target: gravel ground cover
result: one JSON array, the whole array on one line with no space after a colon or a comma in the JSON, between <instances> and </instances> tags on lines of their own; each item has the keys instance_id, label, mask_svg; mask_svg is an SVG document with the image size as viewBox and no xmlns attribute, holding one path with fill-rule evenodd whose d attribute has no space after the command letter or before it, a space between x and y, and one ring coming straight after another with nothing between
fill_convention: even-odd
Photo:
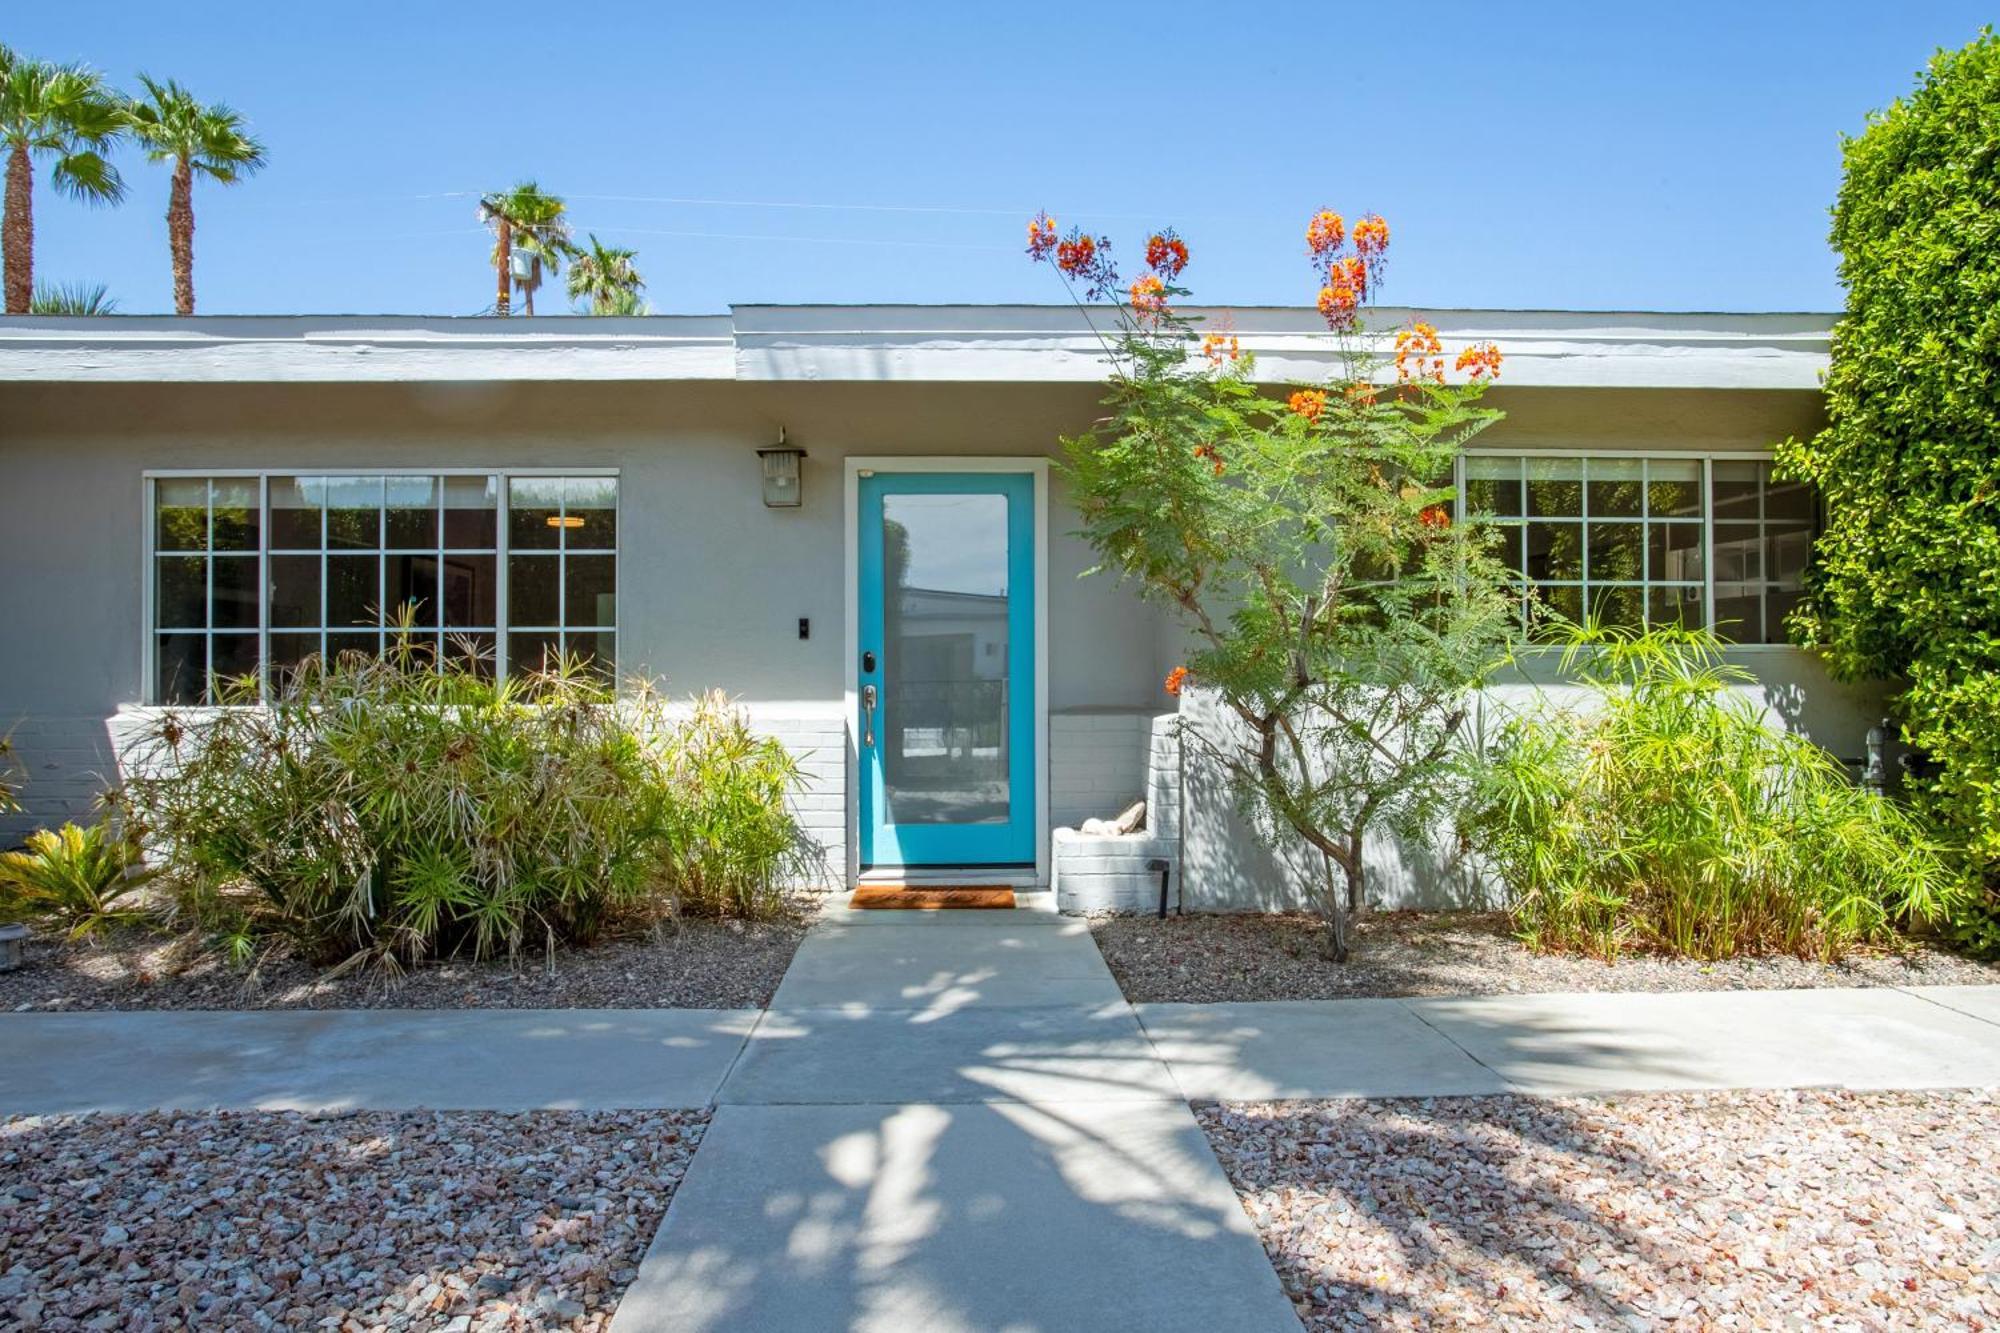
<instances>
[{"instance_id":1,"label":"gravel ground cover","mask_svg":"<svg viewBox=\"0 0 2000 1333\"><path fill-rule=\"evenodd\" d=\"M1318 954L1324 927L1310 914L1096 917L1090 922L1093 935L1129 1001L1142 1003L1333 999L1352 997L1604 991L1675 991L2000 983L2000 965L1982 964L1942 951L1913 945L1907 952L1858 955L1834 966L1789 957L1737 960L1714 964L1655 957L1628 957L1612 965L1582 957L1535 954L1510 936L1503 913L1394 911L1373 913L1356 924L1349 964L1332 964Z\"/></svg>"},{"instance_id":2,"label":"gravel ground cover","mask_svg":"<svg viewBox=\"0 0 2000 1333\"><path fill-rule=\"evenodd\" d=\"M364 972L334 977L296 958L267 962L249 975L172 937L141 931L122 933L100 944L72 946L42 938L31 941L23 967L0 975L0 1011L285 1008L758 1008L767 1006L806 930L803 920L760 923L691 921L639 939L490 963L448 961L416 968L398 980Z\"/></svg>"},{"instance_id":3,"label":"gravel ground cover","mask_svg":"<svg viewBox=\"0 0 2000 1333\"><path fill-rule=\"evenodd\" d=\"M1990 1329L2000 1324L2000 1093L1991 1090L1913 1093L1804 1092L1667 1095L1604 1099L1486 1098L1203 1105L1196 1112L1308 1329L1444 1327L1649 1329L1656 1328Z\"/></svg>"},{"instance_id":4,"label":"gravel ground cover","mask_svg":"<svg viewBox=\"0 0 2000 1333\"><path fill-rule=\"evenodd\" d=\"M614 1113L153 1114L9 1119L0 1123L0 1326L39 1330L265 1329L370 1330L602 1330L632 1277L705 1128L705 1113L655 1111Z\"/></svg>"}]
</instances>

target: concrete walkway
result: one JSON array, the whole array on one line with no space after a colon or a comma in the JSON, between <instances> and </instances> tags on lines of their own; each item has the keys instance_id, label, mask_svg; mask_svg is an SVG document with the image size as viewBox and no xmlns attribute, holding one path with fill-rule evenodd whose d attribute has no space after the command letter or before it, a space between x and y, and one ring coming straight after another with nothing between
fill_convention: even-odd
<instances>
[{"instance_id":1,"label":"concrete walkway","mask_svg":"<svg viewBox=\"0 0 2000 1333\"><path fill-rule=\"evenodd\" d=\"M1036 912L953 914L870 913L825 921L812 931L723 1089L702 1145L613 1324L615 1333L714 1330L1297 1330L1297 1320L1255 1235L1169 1071L1120 995L1083 923Z\"/></svg>"},{"instance_id":2,"label":"concrete walkway","mask_svg":"<svg viewBox=\"0 0 2000 1333\"><path fill-rule=\"evenodd\" d=\"M1296 1329L1296 1318L1186 1103L1191 1100L1813 1086L1905 1088L2000 1085L2000 987L1529 996L1131 1007L1124 1003L1084 924L1036 911L946 914L833 912L807 936L769 1011L392 1011L2 1014L0 1114L177 1108L468 1108L715 1106L708 1133L614 1322L618 1333L778 1328L808 1330Z\"/></svg>"},{"instance_id":3,"label":"concrete walkway","mask_svg":"<svg viewBox=\"0 0 2000 1333\"><path fill-rule=\"evenodd\" d=\"M0 1015L0 1115L160 1109L395 1110L419 1108L487 1110L672 1108L705 1106L712 1101L760 1016L756 1010L329 1010L29 1013Z\"/></svg>"}]
</instances>

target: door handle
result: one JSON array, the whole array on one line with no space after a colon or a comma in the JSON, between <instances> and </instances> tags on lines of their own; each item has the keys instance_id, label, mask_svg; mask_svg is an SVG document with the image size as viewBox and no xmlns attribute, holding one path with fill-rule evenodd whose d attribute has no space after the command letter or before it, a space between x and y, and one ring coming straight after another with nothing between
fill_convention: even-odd
<instances>
[{"instance_id":1,"label":"door handle","mask_svg":"<svg viewBox=\"0 0 2000 1333\"><path fill-rule=\"evenodd\" d=\"M875 744L873 722L877 699L877 687L872 684L867 684L862 687L861 694L865 720L862 742L864 748L873 748Z\"/></svg>"}]
</instances>

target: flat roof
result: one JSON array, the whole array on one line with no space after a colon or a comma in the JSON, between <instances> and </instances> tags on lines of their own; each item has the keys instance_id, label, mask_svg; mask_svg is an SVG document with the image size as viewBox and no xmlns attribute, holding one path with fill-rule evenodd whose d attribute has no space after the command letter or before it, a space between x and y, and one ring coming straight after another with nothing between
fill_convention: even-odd
<instances>
[{"instance_id":1,"label":"flat roof","mask_svg":"<svg viewBox=\"0 0 2000 1333\"><path fill-rule=\"evenodd\" d=\"M1090 382L1103 379L1107 363L1098 331L1114 328L1112 310L1056 305L742 305L723 315L622 317L280 316L0 317L0 382L308 382L677 380L781 382ZM1212 330L1233 334L1258 360L1261 379L1322 378L1355 342L1385 353L1394 330L1422 317L1436 326L1448 357L1468 343L1494 340L1506 355L1505 385L1552 387L1818 389L1836 316L1822 313L1731 313L1369 309L1368 333L1345 339L1329 332L1315 310L1302 307L1202 307L1188 310Z\"/></svg>"}]
</instances>

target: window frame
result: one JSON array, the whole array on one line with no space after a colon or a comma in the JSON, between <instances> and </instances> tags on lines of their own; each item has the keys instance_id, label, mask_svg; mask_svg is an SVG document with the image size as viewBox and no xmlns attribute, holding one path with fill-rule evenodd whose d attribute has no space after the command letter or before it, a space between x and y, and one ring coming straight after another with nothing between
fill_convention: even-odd
<instances>
[{"instance_id":1,"label":"window frame","mask_svg":"<svg viewBox=\"0 0 2000 1333\"><path fill-rule=\"evenodd\" d=\"M1703 566L1703 623L1712 628L1715 622L1714 499L1714 464L1718 462L1773 462L1776 454L1768 449L1732 450L1699 450L1664 448L1617 449L1604 447L1471 447L1460 452L1453 468L1453 521L1467 522L1466 460L1473 456L1576 459L1607 458L1682 461L1695 460L1699 463L1702 504L1701 531ZM1725 643L1728 652L1800 652L1798 646L1787 642ZM1530 645L1546 649L1548 645Z\"/></svg>"},{"instance_id":2,"label":"window frame","mask_svg":"<svg viewBox=\"0 0 2000 1333\"><path fill-rule=\"evenodd\" d=\"M157 676L160 627L156 625L157 482L178 479L255 479L259 512L259 546L257 556L260 597L256 637L260 701L269 694L270 586L270 478L283 476L370 477L476 477L493 479L496 486L494 678L505 679L508 669L508 510L512 478L608 478L614 481L615 538L608 550L592 550L589 554L610 554L615 575L621 575L625 525L625 488L620 467L584 466L477 467L357 466L321 467L301 464L257 468L227 467L148 468L141 471L142 532L140 573L142 642L140 695L144 707L217 707L213 702L171 705L159 700ZM622 585L614 598L613 623L608 627L621 657L624 649ZM205 645L216 633L212 626L201 631ZM612 665L615 680L618 657Z\"/></svg>"}]
</instances>

